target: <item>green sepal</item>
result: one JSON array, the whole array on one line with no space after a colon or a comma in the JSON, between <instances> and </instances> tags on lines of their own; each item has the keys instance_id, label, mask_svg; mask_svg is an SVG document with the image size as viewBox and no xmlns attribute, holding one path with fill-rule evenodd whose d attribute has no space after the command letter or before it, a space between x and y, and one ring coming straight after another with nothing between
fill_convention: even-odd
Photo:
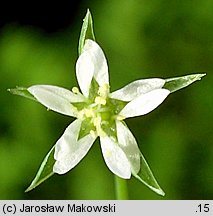
<instances>
[{"instance_id":1,"label":"green sepal","mask_svg":"<svg viewBox=\"0 0 213 216\"><path fill-rule=\"evenodd\" d=\"M85 42L86 39L90 39L95 41L95 38L93 28L93 23L91 14L88 8L85 18L83 20L83 24L81 30L79 41L79 44L78 49L79 55L82 53Z\"/></svg>"},{"instance_id":2,"label":"green sepal","mask_svg":"<svg viewBox=\"0 0 213 216\"><path fill-rule=\"evenodd\" d=\"M196 81L201 80L202 77L206 75L207 74L190 74L192 75L188 75L179 77L169 78L164 80L166 81L165 83L163 87L163 88L168 89L171 93L188 86L189 85Z\"/></svg>"},{"instance_id":3,"label":"green sepal","mask_svg":"<svg viewBox=\"0 0 213 216\"><path fill-rule=\"evenodd\" d=\"M96 130L95 126L91 123L91 118L86 118L88 119L83 120L81 124L81 127L79 133L78 140L82 139L84 137L89 134L90 134L90 132L91 130L96 131Z\"/></svg>"},{"instance_id":4,"label":"green sepal","mask_svg":"<svg viewBox=\"0 0 213 216\"><path fill-rule=\"evenodd\" d=\"M48 153L44 159L35 177L30 185L25 191L25 192L29 192L30 191L39 185L50 177L54 174L53 170L54 162L55 164L54 154L54 150L55 146L53 146L51 150Z\"/></svg>"},{"instance_id":5,"label":"green sepal","mask_svg":"<svg viewBox=\"0 0 213 216\"><path fill-rule=\"evenodd\" d=\"M153 191L158 194L164 197L165 193L161 188L155 178L149 166L141 152L141 165L140 170L137 174L133 173L132 173L135 178L136 178L143 183Z\"/></svg>"},{"instance_id":6,"label":"green sepal","mask_svg":"<svg viewBox=\"0 0 213 216\"><path fill-rule=\"evenodd\" d=\"M91 104L92 103L96 100L95 99L98 95L99 86L96 80L93 78L90 85L89 94L88 98Z\"/></svg>"},{"instance_id":7,"label":"green sepal","mask_svg":"<svg viewBox=\"0 0 213 216\"><path fill-rule=\"evenodd\" d=\"M8 89L9 92L13 94L25 97L32 100L37 101L37 99L26 89L28 88L23 87L19 87L17 86L16 88L12 89Z\"/></svg>"},{"instance_id":8,"label":"green sepal","mask_svg":"<svg viewBox=\"0 0 213 216\"><path fill-rule=\"evenodd\" d=\"M121 111L127 104L128 102L115 99L111 98L110 99L108 102L109 106L114 108L112 108L112 109L115 115L118 115Z\"/></svg>"}]
</instances>

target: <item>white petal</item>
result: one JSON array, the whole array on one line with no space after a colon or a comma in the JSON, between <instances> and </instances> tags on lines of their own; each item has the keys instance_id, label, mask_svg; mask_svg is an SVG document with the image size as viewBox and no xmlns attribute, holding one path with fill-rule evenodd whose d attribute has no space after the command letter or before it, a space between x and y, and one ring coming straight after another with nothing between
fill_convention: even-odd
<instances>
[{"instance_id":1,"label":"white petal","mask_svg":"<svg viewBox=\"0 0 213 216\"><path fill-rule=\"evenodd\" d=\"M134 173L138 173L140 169L140 151L138 147L137 143L133 135L126 125L119 121L116 121L116 126L118 141L119 145L125 153L131 165L131 168Z\"/></svg>"},{"instance_id":2,"label":"white petal","mask_svg":"<svg viewBox=\"0 0 213 216\"><path fill-rule=\"evenodd\" d=\"M76 74L78 82L78 83L83 94L84 94L87 98L89 94L89 90L90 86L94 73L94 65L92 61L91 60L91 56L90 52L88 52L84 51L80 56L77 61L76 66Z\"/></svg>"},{"instance_id":3,"label":"white petal","mask_svg":"<svg viewBox=\"0 0 213 216\"><path fill-rule=\"evenodd\" d=\"M165 80L158 78L153 78L149 79L144 79L135 81L116 91L111 93L110 96L112 98L124 101L130 101L141 95L149 92L153 90L162 88L165 83Z\"/></svg>"},{"instance_id":4,"label":"white petal","mask_svg":"<svg viewBox=\"0 0 213 216\"><path fill-rule=\"evenodd\" d=\"M137 116L144 115L152 111L153 110L163 102L165 98L169 95L170 91L165 89L157 89L152 91L138 97L127 104L121 111L119 115L124 116L125 118Z\"/></svg>"},{"instance_id":5,"label":"white petal","mask_svg":"<svg viewBox=\"0 0 213 216\"><path fill-rule=\"evenodd\" d=\"M60 87L48 85L36 85L29 87L28 90L40 103L47 107L47 108L60 113L71 116L75 116L74 114L74 110L75 110L72 104L70 103L75 102L81 102L85 100L84 96L77 95L66 89Z\"/></svg>"},{"instance_id":6,"label":"white petal","mask_svg":"<svg viewBox=\"0 0 213 216\"><path fill-rule=\"evenodd\" d=\"M102 50L99 45L95 42L91 40L87 39L85 43L84 48L82 53L78 59L76 65L76 74L78 81L80 87L83 94L87 97L89 93L89 89L91 82L92 79L94 75L94 77L100 86L105 85L103 84L109 83L108 68L106 59Z\"/></svg>"},{"instance_id":7,"label":"white petal","mask_svg":"<svg viewBox=\"0 0 213 216\"><path fill-rule=\"evenodd\" d=\"M57 142L55 148L55 152L54 157L56 161L53 168L53 172L60 174L63 174L67 172L78 164L82 158L86 155L96 138L89 134L79 140L78 141L78 137L81 125L81 121L80 120L76 120L68 126L64 133L61 137Z\"/></svg>"},{"instance_id":8,"label":"white petal","mask_svg":"<svg viewBox=\"0 0 213 216\"><path fill-rule=\"evenodd\" d=\"M131 176L131 169L130 164L125 154L122 149L118 146L118 144L113 141L113 140L106 136L107 137L100 137L101 147L104 159L109 169L115 174L120 177L125 179L129 179Z\"/></svg>"}]
</instances>

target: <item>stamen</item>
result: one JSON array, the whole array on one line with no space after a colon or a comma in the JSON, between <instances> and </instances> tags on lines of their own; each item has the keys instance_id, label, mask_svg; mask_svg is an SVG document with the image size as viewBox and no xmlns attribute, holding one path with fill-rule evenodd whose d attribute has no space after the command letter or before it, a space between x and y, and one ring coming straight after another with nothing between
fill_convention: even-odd
<instances>
[{"instance_id":1,"label":"stamen","mask_svg":"<svg viewBox=\"0 0 213 216\"><path fill-rule=\"evenodd\" d=\"M97 136L95 131L93 130L91 130L90 133L93 138L97 138L95 137Z\"/></svg>"},{"instance_id":2,"label":"stamen","mask_svg":"<svg viewBox=\"0 0 213 216\"><path fill-rule=\"evenodd\" d=\"M84 119L85 111L84 109L80 111L77 113L77 118L80 118L78 119L83 120Z\"/></svg>"},{"instance_id":3,"label":"stamen","mask_svg":"<svg viewBox=\"0 0 213 216\"><path fill-rule=\"evenodd\" d=\"M102 128L97 128L97 132L98 136L102 137L106 137L107 135L103 130Z\"/></svg>"},{"instance_id":4,"label":"stamen","mask_svg":"<svg viewBox=\"0 0 213 216\"><path fill-rule=\"evenodd\" d=\"M95 114L93 110L91 109L85 109L85 116L88 117L95 117Z\"/></svg>"},{"instance_id":5,"label":"stamen","mask_svg":"<svg viewBox=\"0 0 213 216\"><path fill-rule=\"evenodd\" d=\"M76 87L74 87L73 86L72 91L74 94L79 94L80 92L78 88Z\"/></svg>"},{"instance_id":6,"label":"stamen","mask_svg":"<svg viewBox=\"0 0 213 216\"><path fill-rule=\"evenodd\" d=\"M83 109L77 113L77 118L81 119L82 120L86 118L84 117L90 118L90 117L94 118L95 116L95 114L93 110L91 109L83 108L85 109Z\"/></svg>"},{"instance_id":7,"label":"stamen","mask_svg":"<svg viewBox=\"0 0 213 216\"><path fill-rule=\"evenodd\" d=\"M101 123L101 117L99 116L95 118L94 117L93 123L96 128L99 127L100 127Z\"/></svg>"},{"instance_id":8,"label":"stamen","mask_svg":"<svg viewBox=\"0 0 213 216\"><path fill-rule=\"evenodd\" d=\"M102 96L98 96L95 98L95 102L96 104L105 105L106 103L106 102L105 98L101 97Z\"/></svg>"},{"instance_id":9,"label":"stamen","mask_svg":"<svg viewBox=\"0 0 213 216\"><path fill-rule=\"evenodd\" d=\"M121 115L117 115L116 119L120 121L124 120L125 118L125 117Z\"/></svg>"},{"instance_id":10,"label":"stamen","mask_svg":"<svg viewBox=\"0 0 213 216\"><path fill-rule=\"evenodd\" d=\"M94 117L93 123L96 128L97 135L102 137L106 136L106 134L101 127L102 120L100 116L99 116L95 118Z\"/></svg>"},{"instance_id":11,"label":"stamen","mask_svg":"<svg viewBox=\"0 0 213 216\"><path fill-rule=\"evenodd\" d=\"M99 87L98 94L102 97L106 99L109 93L109 84L105 83L104 85Z\"/></svg>"}]
</instances>

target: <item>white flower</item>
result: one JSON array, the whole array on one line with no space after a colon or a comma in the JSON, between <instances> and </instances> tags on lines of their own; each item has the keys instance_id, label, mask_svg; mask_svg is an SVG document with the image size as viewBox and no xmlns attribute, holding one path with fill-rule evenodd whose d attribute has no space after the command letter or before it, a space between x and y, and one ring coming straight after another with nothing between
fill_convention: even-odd
<instances>
[{"instance_id":1,"label":"white flower","mask_svg":"<svg viewBox=\"0 0 213 216\"><path fill-rule=\"evenodd\" d=\"M169 90L163 88L165 82L163 79L155 78L134 81L121 89L114 92L110 93L109 79L107 62L104 53L97 43L91 40L86 40L83 52L78 59L76 65L76 74L81 93L76 86L70 91L60 87L48 85L37 85L31 86L28 90L38 101L49 109L70 116L78 118L68 126L62 136L56 143L54 157L56 161L53 168L53 172L60 174L64 174L76 166L79 162L87 153L97 137L100 137L100 143L104 159L109 169L115 174L124 179L129 179L132 174L137 174L140 169L140 160L141 154L134 137L126 125L123 120L130 117L144 115L150 112L160 105L169 94Z\"/></svg>"}]
</instances>

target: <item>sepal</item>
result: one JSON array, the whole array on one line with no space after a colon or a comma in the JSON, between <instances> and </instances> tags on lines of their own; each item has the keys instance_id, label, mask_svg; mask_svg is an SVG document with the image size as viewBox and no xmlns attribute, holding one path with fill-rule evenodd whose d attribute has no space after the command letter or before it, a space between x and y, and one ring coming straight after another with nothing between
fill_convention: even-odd
<instances>
[{"instance_id":1,"label":"sepal","mask_svg":"<svg viewBox=\"0 0 213 216\"><path fill-rule=\"evenodd\" d=\"M81 30L79 41L79 44L78 49L79 55L82 53L85 42L86 39L90 39L95 41L95 38L93 29L93 25L92 16L89 9L88 8L85 18L83 20L83 24Z\"/></svg>"},{"instance_id":2,"label":"sepal","mask_svg":"<svg viewBox=\"0 0 213 216\"><path fill-rule=\"evenodd\" d=\"M196 81L201 80L201 78L207 74L204 73L202 74L194 74L178 77L171 78L165 79L166 83L164 84L163 88L168 89L171 93L181 89L188 86L189 85L195 82Z\"/></svg>"},{"instance_id":3,"label":"sepal","mask_svg":"<svg viewBox=\"0 0 213 216\"><path fill-rule=\"evenodd\" d=\"M141 161L140 159L141 164L140 171L136 174L137 173L132 173L135 178L136 178L148 187L153 191L158 194L162 196L166 195L164 194L166 193L162 190L154 176L149 166L141 152Z\"/></svg>"},{"instance_id":4,"label":"sepal","mask_svg":"<svg viewBox=\"0 0 213 216\"><path fill-rule=\"evenodd\" d=\"M17 86L16 88L12 89L8 89L8 91L12 94L22 96L27 98L38 102L36 98L26 89L28 88L23 87L19 87Z\"/></svg>"},{"instance_id":5,"label":"sepal","mask_svg":"<svg viewBox=\"0 0 213 216\"><path fill-rule=\"evenodd\" d=\"M25 191L25 192L29 192L30 191L39 185L50 177L54 174L53 169L54 163L55 165L54 152L55 146L53 146L51 150L48 153L44 159L35 177L30 185Z\"/></svg>"}]
</instances>

